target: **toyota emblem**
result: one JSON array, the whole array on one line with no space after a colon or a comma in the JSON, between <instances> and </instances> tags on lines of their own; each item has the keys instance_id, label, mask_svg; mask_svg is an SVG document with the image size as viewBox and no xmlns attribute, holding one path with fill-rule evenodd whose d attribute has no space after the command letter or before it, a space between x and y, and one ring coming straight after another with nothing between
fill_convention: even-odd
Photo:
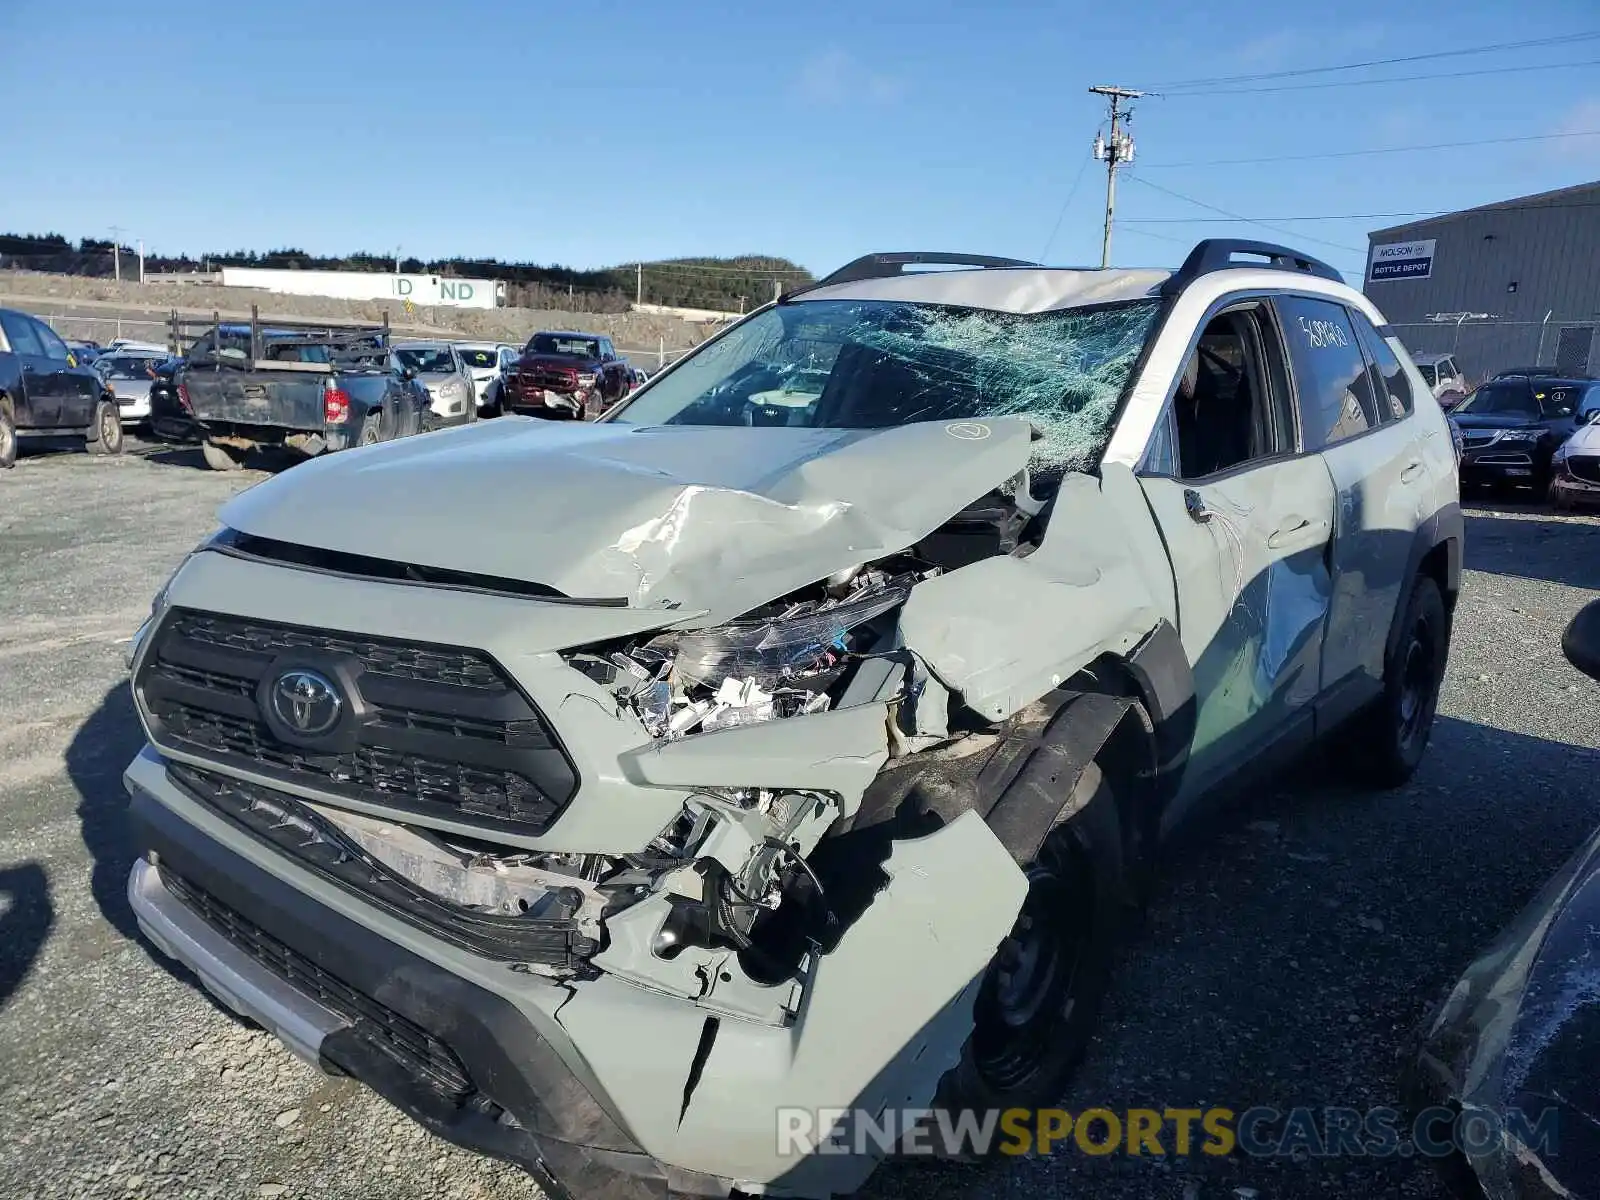
<instances>
[{"instance_id":1,"label":"toyota emblem","mask_svg":"<svg viewBox=\"0 0 1600 1200\"><path fill-rule=\"evenodd\" d=\"M339 722L344 702L335 684L325 676L313 670L297 668L285 672L276 679L270 691L270 701L274 715L290 730L303 737L313 738L328 733Z\"/></svg>"}]
</instances>

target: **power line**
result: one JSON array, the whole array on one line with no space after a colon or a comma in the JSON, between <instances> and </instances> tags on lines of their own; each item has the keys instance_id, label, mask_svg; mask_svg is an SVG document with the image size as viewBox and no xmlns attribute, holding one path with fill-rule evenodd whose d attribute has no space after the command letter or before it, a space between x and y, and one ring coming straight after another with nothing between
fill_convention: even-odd
<instances>
[{"instance_id":1,"label":"power line","mask_svg":"<svg viewBox=\"0 0 1600 1200\"><path fill-rule=\"evenodd\" d=\"M1429 80L1448 80L1504 74L1600 66L1600 59L1574 62L1512 66L1464 71L1438 72L1396 76L1374 79L1357 79L1316 83L1258 87L1204 89L1161 92L1162 97L1189 98L1274 93L1356 87Z\"/></svg>"},{"instance_id":2,"label":"power line","mask_svg":"<svg viewBox=\"0 0 1600 1200\"><path fill-rule=\"evenodd\" d=\"M1040 262L1045 261L1060 229L1065 216L1086 174L1089 165L1094 159L1087 155L1082 161L1078 172L1070 186L1048 238L1038 257Z\"/></svg>"},{"instance_id":3,"label":"power line","mask_svg":"<svg viewBox=\"0 0 1600 1200\"><path fill-rule=\"evenodd\" d=\"M1172 81L1152 85L1158 89L1176 89L1234 83L1253 82L1432 60L1579 42L1600 39L1600 31L1589 31L1575 34L1480 46L1318 67L1268 72Z\"/></svg>"},{"instance_id":4,"label":"power line","mask_svg":"<svg viewBox=\"0 0 1600 1200\"><path fill-rule=\"evenodd\" d=\"M1239 222L1248 223L1271 222L1296 222L1385 219L1425 217L1448 215L1449 209L1423 212L1358 213L1325 215L1248 217L1177 217L1121 218L1118 223L1139 224L1181 224Z\"/></svg>"},{"instance_id":5,"label":"power line","mask_svg":"<svg viewBox=\"0 0 1600 1200\"><path fill-rule=\"evenodd\" d=\"M1143 163L1144 168L1176 168L1180 167L1263 164L1293 161L1305 161L1427 151L1600 136L1600 130L1587 130L1537 135L1526 135L1489 139L1320 153L1220 160L1191 160L1163 163Z\"/></svg>"},{"instance_id":6,"label":"power line","mask_svg":"<svg viewBox=\"0 0 1600 1200\"><path fill-rule=\"evenodd\" d=\"M1364 250L1289 230L1226 210L1156 184L1136 176L1129 176L1133 181L1144 186L1228 218L1272 231L1279 234L1357 254L1365 254Z\"/></svg>"}]
</instances>

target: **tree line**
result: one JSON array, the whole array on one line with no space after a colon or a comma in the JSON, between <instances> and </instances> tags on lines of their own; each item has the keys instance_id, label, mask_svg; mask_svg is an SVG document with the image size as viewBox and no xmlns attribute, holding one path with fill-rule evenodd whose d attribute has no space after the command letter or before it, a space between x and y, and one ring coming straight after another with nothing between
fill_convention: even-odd
<instances>
[{"instance_id":1,"label":"tree line","mask_svg":"<svg viewBox=\"0 0 1600 1200\"><path fill-rule=\"evenodd\" d=\"M401 256L397 266L401 273L506 280L509 304L520 307L570 308L580 311L625 311L636 298L670 306L740 311L770 300L776 288L788 288L812 282L811 274L788 259L763 254L725 257L688 257L590 270L486 258L423 259ZM395 256L360 252L340 256L316 255L294 247L263 251L245 250L189 256L146 253L146 272L177 273L212 271L224 266L284 269L393 272L397 265ZM0 265L63 274L110 277L113 272L113 242L85 237L74 243L58 233L41 234L0 234ZM137 251L123 245L125 278Z\"/></svg>"}]
</instances>

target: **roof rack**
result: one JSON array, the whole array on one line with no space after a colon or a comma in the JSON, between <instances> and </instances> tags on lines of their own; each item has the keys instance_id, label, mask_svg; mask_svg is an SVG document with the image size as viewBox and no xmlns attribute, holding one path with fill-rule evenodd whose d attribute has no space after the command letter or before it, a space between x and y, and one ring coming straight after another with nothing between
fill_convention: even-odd
<instances>
[{"instance_id":1,"label":"roof rack","mask_svg":"<svg viewBox=\"0 0 1600 1200\"><path fill-rule=\"evenodd\" d=\"M1251 267L1306 274L1340 283L1344 282L1342 275L1335 269L1322 261L1286 247L1270 243L1233 239L1206 239L1198 243L1179 269L1160 288L1162 295L1174 295L1205 274L1232 268ZM1235 255L1245 255L1268 260L1264 262L1234 262Z\"/></svg>"},{"instance_id":2,"label":"roof rack","mask_svg":"<svg viewBox=\"0 0 1600 1200\"><path fill-rule=\"evenodd\" d=\"M918 264L986 268L1034 268L1041 264L1010 258L947 252L888 252L869 254L856 259L816 282L785 293L784 300L818 288L853 282L902 276L906 266Z\"/></svg>"}]
</instances>

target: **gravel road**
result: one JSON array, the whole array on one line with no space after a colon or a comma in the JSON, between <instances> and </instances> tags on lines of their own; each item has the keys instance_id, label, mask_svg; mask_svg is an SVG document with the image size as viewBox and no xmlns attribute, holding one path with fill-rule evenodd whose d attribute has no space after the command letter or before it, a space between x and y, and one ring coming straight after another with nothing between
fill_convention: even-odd
<instances>
[{"instance_id":1,"label":"gravel road","mask_svg":"<svg viewBox=\"0 0 1600 1200\"><path fill-rule=\"evenodd\" d=\"M330 1200L537 1196L525 1176L439 1143L353 1083L326 1079L223 1013L138 941L122 890L130 858L119 773L140 742L125 687L125 646L160 582L213 523L217 505L261 476L206 473L192 452L143 447L119 460L36 452L0 478L0 854L0 1191L6 1197L326 1197ZM1326 764L1309 764L1272 792L1245 798L1174 847L1146 918L1123 953L1100 1036L1063 1104L1070 1108L1338 1105L1359 1108L1392 1103L1398 1055L1426 1007L1600 818L1600 688L1567 667L1557 645L1563 625L1600 584L1600 521L1509 507L1470 515L1467 576L1440 719L1424 769L1404 792L1377 796L1338 786ZM1444 1195L1430 1173L1413 1161L1093 1158L1071 1151L997 1167L905 1165L879 1171L866 1194L882 1198L1074 1197L1277 1198Z\"/></svg>"}]
</instances>

